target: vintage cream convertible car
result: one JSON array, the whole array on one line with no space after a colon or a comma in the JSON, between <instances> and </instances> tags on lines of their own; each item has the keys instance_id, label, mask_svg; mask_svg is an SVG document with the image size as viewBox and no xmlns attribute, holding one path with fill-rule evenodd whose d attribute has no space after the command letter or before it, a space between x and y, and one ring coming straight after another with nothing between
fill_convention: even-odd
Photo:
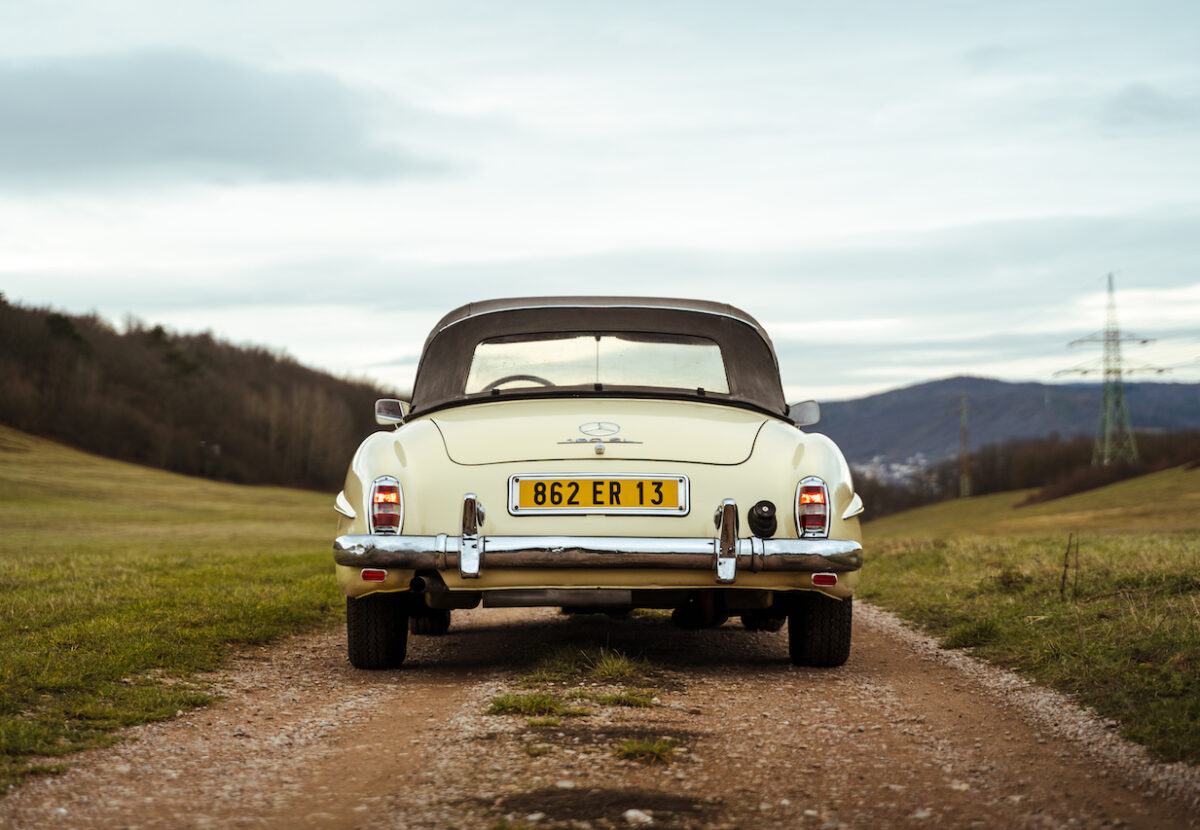
<instances>
[{"instance_id":1,"label":"vintage cream convertible car","mask_svg":"<svg viewBox=\"0 0 1200 830\"><path fill-rule=\"evenodd\" d=\"M396 427L367 437L353 457L336 509L340 516L334 551L338 582L346 594L349 661L358 668L390 668L404 662L409 631L434 635L446 631L453 608L541 606L620 614L635 608L673 609L672 620L688 628L715 626L738 614L747 629L777 631L787 619L790 660L799 665L836 666L847 661L851 638L852 598L862 560L858 515L863 509L842 454L829 438L799 429L818 421L816 403L786 404L773 345L758 321L734 307L710 302L641 298L563 297L485 301L464 306L443 317L426 340L410 401L380 400L375 408L379 423Z\"/></svg>"}]
</instances>

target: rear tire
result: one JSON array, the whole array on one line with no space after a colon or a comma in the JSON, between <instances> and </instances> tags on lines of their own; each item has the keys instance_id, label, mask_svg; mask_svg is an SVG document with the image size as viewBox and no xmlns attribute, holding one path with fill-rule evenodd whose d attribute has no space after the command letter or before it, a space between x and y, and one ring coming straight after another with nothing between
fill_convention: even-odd
<instances>
[{"instance_id":1,"label":"rear tire","mask_svg":"<svg viewBox=\"0 0 1200 830\"><path fill-rule=\"evenodd\" d=\"M377 593L357 598L347 598L347 631L348 657L353 666L360 669L386 669L399 667L406 657L408 628L408 613L407 596L399 593Z\"/></svg>"},{"instance_id":2,"label":"rear tire","mask_svg":"<svg viewBox=\"0 0 1200 830\"><path fill-rule=\"evenodd\" d=\"M789 655L793 664L818 667L834 667L843 665L848 659L850 651L853 607L851 597L836 599L814 592L805 592L793 598L788 624Z\"/></svg>"},{"instance_id":3,"label":"rear tire","mask_svg":"<svg viewBox=\"0 0 1200 830\"><path fill-rule=\"evenodd\" d=\"M451 624L451 611L442 609L422 609L422 613L410 616L409 621L409 630L411 634L430 636L438 636L446 634Z\"/></svg>"}]
</instances>

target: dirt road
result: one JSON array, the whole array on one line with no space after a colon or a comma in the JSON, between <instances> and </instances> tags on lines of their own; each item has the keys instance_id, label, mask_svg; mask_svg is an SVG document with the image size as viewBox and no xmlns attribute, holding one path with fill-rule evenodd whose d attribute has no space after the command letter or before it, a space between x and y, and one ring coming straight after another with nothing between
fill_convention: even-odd
<instances>
[{"instance_id":1,"label":"dirt road","mask_svg":"<svg viewBox=\"0 0 1200 830\"><path fill-rule=\"evenodd\" d=\"M856 614L853 652L844 669L795 669L786 660L786 633L749 633L734 622L707 632L682 632L659 618L562 617L548 609L457 612L448 636L410 638L409 661L401 671L370 673L348 667L341 631L303 637L247 654L220 679L226 702L132 731L137 740L83 755L67 774L29 783L0 801L0 826L18 828L102 828L681 827L1103 827L1176 828L1200 826L1195 770L1178 770L1173 797L1147 782L1124 748L1097 760L1095 747L1113 744L1093 727L1062 726L1069 738L1049 727L1071 711L1053 696L1033 703L1006 677L942 655L865 605ZM583 676L532 685L524 678L539 658L565 645L611 649L643 657L650 668L636 681L601 683ZM525 716L484 714L497 694L549 691L590 713L535 726ZM651 763L617 758L616 748L627 738L669 739L677 746L669 763ZM627 690L631 682L656 700L649 709L604 704L600 695Z\"/></svg>"}]
</instances>

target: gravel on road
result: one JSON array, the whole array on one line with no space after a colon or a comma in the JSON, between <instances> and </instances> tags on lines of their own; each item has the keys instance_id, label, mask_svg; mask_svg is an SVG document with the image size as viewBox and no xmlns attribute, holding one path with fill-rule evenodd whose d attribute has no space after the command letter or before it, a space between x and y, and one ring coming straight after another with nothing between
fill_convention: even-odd
<instances>
[{"instance_id":1,"label":"gravel on road","mask_svg":"<svg viewBox=\"0 0 1200 830\"><path fill-rule=\"evenodd\" d=\"M1186 828L1200 826L1200 769L1156 763L1115 734L1114 725L1078 708L1069 700L956 651L944 651L882 610L857 604L852 658L839 670L796 668L787 661L786 633L747 632L735 621L710 631L679 631L659 616L563 616L550 609L494 609L457 612L447 636L410 638L409 661L398 671L363 672L348 666L342 631L313 633L244 652L213 680L224 701L129 731L128 741L79 755L64 775L31 781L0 800L0 826L16 828L543 828L974 827ZM532 683L527 676L540 657L560 648L608 649L644 659L644 676L624 681L575 676ZM486 714L496 696L546 692L585 713L552 719ZM656 748L657 761L620 757L628 742ZM622 693L648 698L652 705L634 708L612 702Z\"/></svg>"}]
</instances>

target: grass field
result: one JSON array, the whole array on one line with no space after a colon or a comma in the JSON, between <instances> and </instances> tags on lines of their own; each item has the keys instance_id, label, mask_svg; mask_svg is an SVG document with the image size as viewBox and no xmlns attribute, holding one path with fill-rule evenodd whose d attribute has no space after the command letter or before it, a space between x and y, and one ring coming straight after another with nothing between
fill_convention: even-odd
<instances>
[{"instance_id":1,"label":"grass field","mask_svg":"<svg viewBox=\"0 0 1200 830\"><path fill-rule=\"evenodd\" d=\"M342 601L331 577L330 539L335 528L329 494L224 485L102 459L0 427L0 787L58 767L57 759L77 749L108 743L122 726L164 717L210 700L196 674L216 667L234 645L253 643L340 618ZM930 506L866 525L868 555L861 595L923 625L953 647L964 647L1067 691L1122 723L1126 734L1165 758L1200 762L1200 471L1172 470L1049 503L1014 509L1026 494L1003 494ZM1063 556L1071 532L1080 538L1079 555L1068 557L1065 582ZM602 660L587 671L616 671Z\"/></svg>"},{"instance_id":2,"label":"grass field","mask_svg":"<svg viewBox=\"0 0 1200 830\"><path fill-rule=\"evenodd\" d=\"M103 459L0 427L0 790L26 776L59 768L54 760L72 751L109 742L119 727L170 716L211 699L194 673L215 668L234 645L254 643L338 618L343 603L332 579L330 542L335 525L330 495L282 489L225 485Z\"/></svg>"},{"instance_id":3,"label":"grass field","mask_svg":"<svg viewBox=\"0 0 1200 830\"><path fill-rule=\"evenodd\" d=\"M860 596L920 624L949 647L962 647L1071 694L1121 724L1124 736L1142 743L1161 759L1200 763L1200 470L1174 469L1038 505L1017 507L1026 493L1007 493L931 505L865 525L867 556ZM1079 547L1066 552L1072 534Z\"/></svg>"}]
</instances>

